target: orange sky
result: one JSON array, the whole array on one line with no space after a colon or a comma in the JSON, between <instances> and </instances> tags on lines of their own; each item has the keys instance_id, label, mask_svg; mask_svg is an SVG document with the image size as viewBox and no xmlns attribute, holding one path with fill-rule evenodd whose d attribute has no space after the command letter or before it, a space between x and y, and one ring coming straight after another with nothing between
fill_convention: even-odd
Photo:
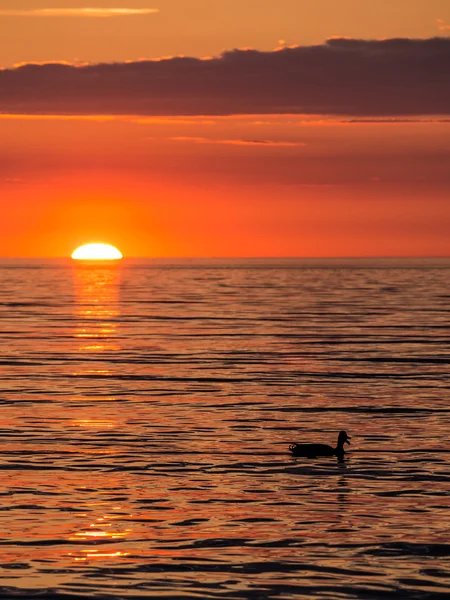
<instances>
[{"instance_id":1,"label":"orange sky","mask_svg":"<svg viewBox=\"0 0 450 600\"><path fill-rule=\"evenodd\" d=\"M224 50L237 47L253 47L265 50L273 49L282 39L289 44L317 44L332 36L360 38L425 37L447 34L442 28L450 24L450 3L445 0L336 0L80 0L0 0L0 21L2 36L0 51L0 65L7 66L20 62L61 60L94 62L132 60L180 54L195 56L217 55ZM157 13L106 18L66 16L15 16L28 10L82 8L87 6L102 9L120 8L157 9Z\"/></svg>"},{"instance_id":2,"label":"orange sky","mask_svg":"<svg viewBox=\"0 0 450 600\"><path fill-rule=\"evenodd\" d=\"M317 106L317 114L280 114L226 115L226 101L238 93L227 84L222 95L225 106L197 116L191 102L188 116L122 115L97 115L71 116L49 97L37 105L36 79L0 98L0 186L0 256L69 256L76 246L95 240L115 244L128 256L449 256L450 252L450 122L448 114L436 114L446 103L446 89L424 95L427 83L416 80L419 103L389 115L390 84L379 93L379 115L372 117L364 107L365 95L358 96L354 117L335 103L339 116L324 112L323 106ZM0 24L4 25L0 61L3 67L34 61L123 61L182 54L189 56L217 55L224 49L247 46L270 51L283 39L288 44L319 44L332 35L360 38L449 36L450 6L447 1L398 0L373 4L350 0L283 0L260 2L249 0L177 0L133 1L129 6L137 13L119 16L111 9L126 8L128 2L96 1L97 14L76 12L87 4L75 1L41 3L34 1L0 1ZM323 98L336 102L338 86L351 85L347 82L324 91ZM202 113L207 112L209 88L202 89ZM275 90L273 107L283 100L284 85ZM56 109L66 115L30 115ZM106 105L97 96L96 113ZM425 109L415 117L416 105ZM352 83L359 94L357 75ZM242 106L252 106L248 96ZM27 70L22 77L36 76ZM282 111L288 113L289 101Z\"/></svg>"},{"instance_id":3,"label":"orange sky","mask_svg":"<svg viewBox=\"0 0 450 600\"><path fill-rule=\"evenodd\" d=\"M402 123L322 121L294 116L155 119L132 118L0 118L1 137L8 149L0 160L0 189L4 214L0 224L0 242L3 256L66 256L81 242L104 241L118 245L126 256L238 256L447 255L450 226L449 174L450 122L412 122Z\"/></svg>"}]
</instances>

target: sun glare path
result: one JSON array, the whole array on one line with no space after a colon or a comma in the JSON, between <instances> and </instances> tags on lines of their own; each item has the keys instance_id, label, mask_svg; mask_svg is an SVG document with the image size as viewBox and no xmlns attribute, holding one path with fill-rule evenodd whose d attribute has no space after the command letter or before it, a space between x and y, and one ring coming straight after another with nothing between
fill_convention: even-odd
<instances>
[{"instance_id":1,"label":"sun glare path","mask_svg":"<svg viewBox=\"0 0 450 600\"><path fill-rule=\"evenodd\" d=\"M109 244L97 243L92 243L78 247L72 254L72 259L79 260L118 260L123 258L122 253L115 247Z\"/></svg>"}]
</instances>

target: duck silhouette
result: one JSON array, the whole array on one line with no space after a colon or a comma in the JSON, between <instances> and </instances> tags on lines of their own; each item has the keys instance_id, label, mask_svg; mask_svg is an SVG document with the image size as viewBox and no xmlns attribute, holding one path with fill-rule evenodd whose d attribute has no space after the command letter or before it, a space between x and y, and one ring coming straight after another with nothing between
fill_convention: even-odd
<instances>
[{"instance_id":1,"label":"duck silhouette","mask_svg":"<svg viewBox=\"0 0 450 600\"><path fill-rule=\"evenodd\" d=\"M300 457L313 458L331 456L337 456L339 461L343 461L345 452L344 449L344 443L350 444L350 438L344 430L339 432L336 449L329 445L317 443L303 444L294 444L289 446L289 449L295 457Z\"/></svg>"}]
</instances>

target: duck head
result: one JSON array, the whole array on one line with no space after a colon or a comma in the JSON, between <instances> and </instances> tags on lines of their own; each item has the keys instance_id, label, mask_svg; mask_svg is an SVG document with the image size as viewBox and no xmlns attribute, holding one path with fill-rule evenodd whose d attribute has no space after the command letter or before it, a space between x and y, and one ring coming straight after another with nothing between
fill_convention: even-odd
<instances>
[{"instance_id":1,"label":"duck head","mask_svg":"<svg viewBox=\"0 0 450 600\"><path fill-rule=\"evenodd\" d=\"M339 434L338 439L338 447L344 448L343 447L344 443L346 443L350 445L350 438L345 431L341 431Z\"/></svg>"}]
</instances>

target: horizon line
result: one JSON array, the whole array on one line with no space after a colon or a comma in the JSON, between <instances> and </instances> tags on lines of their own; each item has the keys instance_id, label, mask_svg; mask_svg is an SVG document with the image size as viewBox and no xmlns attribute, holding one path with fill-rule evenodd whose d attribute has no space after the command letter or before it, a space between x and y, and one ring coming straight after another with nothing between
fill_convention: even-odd
<instances>
[{"instance_id":1,"label":"horizon line","mask_svg":"<svg viewBox=\"0 0 450 600\"><path fill-rule=\"evenodd\" d=\"M450 255L370 255L366 256L356 255L328 256L272 256L268 255L254 256L128 256L124 255L121 260L222 260L409 260L413 259L420 260L450 260ZM0 260L64 260L73 261L70 255L65 256L0 256ZM100 260L93 262L101 262Z\"/></svg>"}]
</instances>

